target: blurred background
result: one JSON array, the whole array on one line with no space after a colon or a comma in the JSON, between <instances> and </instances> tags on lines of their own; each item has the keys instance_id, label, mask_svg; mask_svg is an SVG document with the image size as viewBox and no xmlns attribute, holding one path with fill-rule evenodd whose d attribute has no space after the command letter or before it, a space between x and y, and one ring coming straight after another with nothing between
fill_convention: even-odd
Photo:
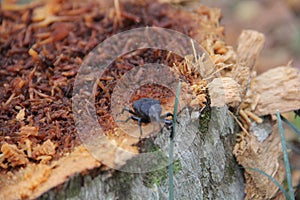
<instances>
[{"instance_id":1,"label":"blurred background","mask_svg":"<svg viewBox=\"0 0 300 200\"><path fill-rule=\"evenodd\" d=\"M201 2L206 5L221 7L223 16L221 23L225 28L226 40L227 42L235 47L237 38L241 32L242 29L253 29L265 34L266 38L265 46L256 65L256 70L261 73L273 67L282 65L286 65L289 61L293 61L291 65L300 69L300 0L202 0Z\"/></svg>"}]
</instances>

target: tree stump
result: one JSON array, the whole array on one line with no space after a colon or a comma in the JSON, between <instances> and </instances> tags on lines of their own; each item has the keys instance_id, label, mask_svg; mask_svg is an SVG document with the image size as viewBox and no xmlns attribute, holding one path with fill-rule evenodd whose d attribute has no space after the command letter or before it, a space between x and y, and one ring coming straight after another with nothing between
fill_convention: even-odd
<instances>
[{"instance_id":1,"label":"tree stump","mask_svg":"<svg viewBox=\"0 0 300 200\"><path fill-rule=\"evenodd\" d=\"M179 115L178 135L183 137L188 132L195 133L196 137L186 151L178 154L177 169L175 169L174 182L174 190L175 199L244 199L244 182L242 169L238 165L232 153L236 137L234 133L236 126L234 120L228 112L228 108L225 106L221 108L215 108L204 110L198 120L192 120L189 111L183 112ZM168 199L168 172L166 167L157 171L136 174L119 171L101 173L93 177L90 175L78 175L74 177L60 188L49 191L40 198L41 199L116 199ZM199 123L202 131L199 130Z\"/></svg>"}]
</instances>

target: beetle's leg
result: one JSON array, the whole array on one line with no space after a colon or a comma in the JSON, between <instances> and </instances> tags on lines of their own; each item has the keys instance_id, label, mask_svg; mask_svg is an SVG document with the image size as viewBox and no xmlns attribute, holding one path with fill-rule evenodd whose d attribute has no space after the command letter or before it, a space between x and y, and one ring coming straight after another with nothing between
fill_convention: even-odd
<instances>
[{"instance_id":1,"label":"beetle's leg","mask_svg":"<svg viewBox=\"0 0 300 200\"><path fill-rule=\"evenodd\" d=\"M173 123L173 121L168 119L165 119L164 122L166 126L167 127L171 126Z\"/></svg>"},{"instance_id":2,"label":"beetle's leg","mask_svg":"<svg viewBox=\"0 0 300 200\"><path fill-rule=\"evenodd\" d=\"M170 129L171 129L169 138L170 137L172 140L174 137L173 127L172 126L174 125L171 125Z\"/></svg>"},{"instance_id":3,"label":"beetle's leg","mask_svg":"<svg viewBox=\"0 0 300 200\"><path fill-rule=\"evenodd\" d=\"M171 130L169 128L171 124L172 126L172 120L166 119L164 119L170 116L173 118L173 114L169 112L167 112L167 113L161 116L160 119L163 120L163 121L165 125L163 126L167 128L167 130ZM161 134L163 130L163 129L162 127L161 130Z\"/></svg>"},{"instance_id":4,"label":"beetle's leg","mask_svg":"<svg viewBox=\"0 0 300 200\"><path fill-rule=\"evenodd\" d=\"M165 118L171 116L173 119L173 114L169 112L161 116L161 119L165 119L166 120ZM179 125L179 122L176 118L176 121Z\"/></svg>"},{"instance_id":5,"label":"beetle's leg","mask_svg":"<svg viewBox=\"0 0 300 200\"><path fill-rule=\"evenodd\" d=\"M167 129L168 130L170 130L171 129L173 125L173 121L171 120L166 119L164 120L165 126Z\"/></svg>"},{"instance_id":6,"label":"beetle's leg","mask_svg":"<svg viewBox=\"0 0 300 200\"><path fill-rule=\"evenodd\" d=\"M142 119L138 117L134 116L131 116L131 119L138 121L138 124L140 132L140 139L142 135L142 130L141 123Z\"/></svg>"},{"instance_id":7,"label":"beetle's leg","mask_svg":"<svg viewBox=\"0 0 300 200\"><path fill-rule=\"evenodd\" d=\"M173 138L173 121L171 120L166 119L164 120L165 126L167 129L168 130L170 130L170 138Z\"/></svg>"},{"instance_id":8,"label":"beetle's leg","mask_svg":"<svg viewBox=\"0 0 300 200\"><path fill-rule=\"evenodd\" d=\"M137 115L134 111L127 107L125 107L125 109L124 107L120 113L121 114L125 113L123 112L126 111L134 115Z\"/></svg>"},{"instance_id":9,"label":"beetle's leg","mask_svg":"<svg viewBox=\"0 0 300 200\"><path fill-rule=\"evenodd\" d=\"M136 115L136 113L134 111L127 107L123 108L122 111L118 114L123 114L124 112L125 111L129 112L131 114ZM129 117L125 120L117 120L117 122L125 122L126 123L127 122L131 119L133 119L131 115L130 117Z\"/></svg>"},{"instance_id":10,"label":"beetle's leg","mask_svg":"<svg viewBox=\"0 0 300 200\"><path fill-rule=\"evenodd\" d=\"M161 116L162 120L163 119L170 116L173 117L173 114L169 112Z\"/></svg>"}]
</instances>

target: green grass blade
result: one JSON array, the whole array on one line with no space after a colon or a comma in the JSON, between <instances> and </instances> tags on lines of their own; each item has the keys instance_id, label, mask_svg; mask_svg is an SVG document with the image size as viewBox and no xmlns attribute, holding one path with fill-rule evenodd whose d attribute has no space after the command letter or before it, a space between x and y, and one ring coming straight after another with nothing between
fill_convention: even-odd
<instances>
[{"instance_id":1,"label":"green grass blade","mask_svg":"<svg viewBox=\"0 0 300 200\"><path fill-rule=\"evenodd\" d=\"M174 102L173 118L173 125L172 129L173 133L171 139L172 140L174 140L175 134L175 125L177 121L178 104L179 100L179 98L178 100L180 94L181 88L181 82L179 82L176 93L175 104Z\"/></svg>"},{"instance_id":2,"label":"green grass blade","mask_svg":"<svg viewBox=\"0 0 300 200\"><path fill-rule=\"evenodd\" d=\"M179 82L176 93L175 103L174 104L173 117L173 121L172 132L170 138L169 158L169 196L169 200L174 200L174 184L173 175L174 177L173 168L174 145L175 131L175 127L177 120L177 119L178 99L180 94L181 88L181 82Z\"/></svg>"},{"instance_id":3,"label":"green grass blade","mask_svg":"<svg viewBox=\"0 0 300 200\"><path fill-rule=\"evenodd\" d=\"M291 200L295 200L295 198L292 183L292 179L290 167L288 155L287 151L286 142L284 137L284 133L281 119L279 111L276 112L278 123L278 127L281 139L281 143L282 147L284 161L287 177L288 189L290 196Z\"/></svg>"},{"instance_id":4,"label":"green grass blade","mask_svg":"<svg viewBox=\"0 0 300 200\"><path fill-rule=\"evenodd\" d=\"M287 200L292 200L289 195L288 193L278 181L271 176L266 173L265 172L261 170L256 168L244 167L246 169L250 170L255 171L265 176L273 182L281 191L284 195Z\"/></svg>"}]
</instances>

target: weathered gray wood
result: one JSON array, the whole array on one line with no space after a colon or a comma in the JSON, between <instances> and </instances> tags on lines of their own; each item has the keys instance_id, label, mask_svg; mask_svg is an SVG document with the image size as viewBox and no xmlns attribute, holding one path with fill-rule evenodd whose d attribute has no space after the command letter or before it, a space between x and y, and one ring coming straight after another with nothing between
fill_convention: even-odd
<instances>
[{"instance_id":1,"label":"weathered gray wood","mask_svg":"<svg viewBox=\"0 0 300 200\"><path fill-rule=\"evenodd\" d=\"M234 130L235 126L234 121L228 111L226 107L221 108L213 108L210 112L210 121L206 125L204 120L208 120L208 114L203 114L200 118L200 123L201 127L199 127L199 120L191 120L189 112L182 112L179 119L180 124L177 130L178 136L183 137L192 133L196 134L191 144L185 152L181 152L177 153L181 168L177 169L174 177L175 191L175 199L236 199L234 200L243 199L244 195L244 182L243 175L232 154L232 149L235 142ZM89 174L84 177L78 176L73 178L60 189L53 190L42 196L41 199L68 199L72 200L83 199L97 199L101 200L114 199L168 199L168 185L167 172L165 169L165 175L137 174L115 171L117 172L106 172L99 175L92 179ZM159 136L155 142L158 146L168 142ZM151 186L146 184L148 178L162 178L159 182L154 180ZM205 124L209 129L205 132ZM162 135L167 139L166 135Z\"/></svg>"}]
</instances>

